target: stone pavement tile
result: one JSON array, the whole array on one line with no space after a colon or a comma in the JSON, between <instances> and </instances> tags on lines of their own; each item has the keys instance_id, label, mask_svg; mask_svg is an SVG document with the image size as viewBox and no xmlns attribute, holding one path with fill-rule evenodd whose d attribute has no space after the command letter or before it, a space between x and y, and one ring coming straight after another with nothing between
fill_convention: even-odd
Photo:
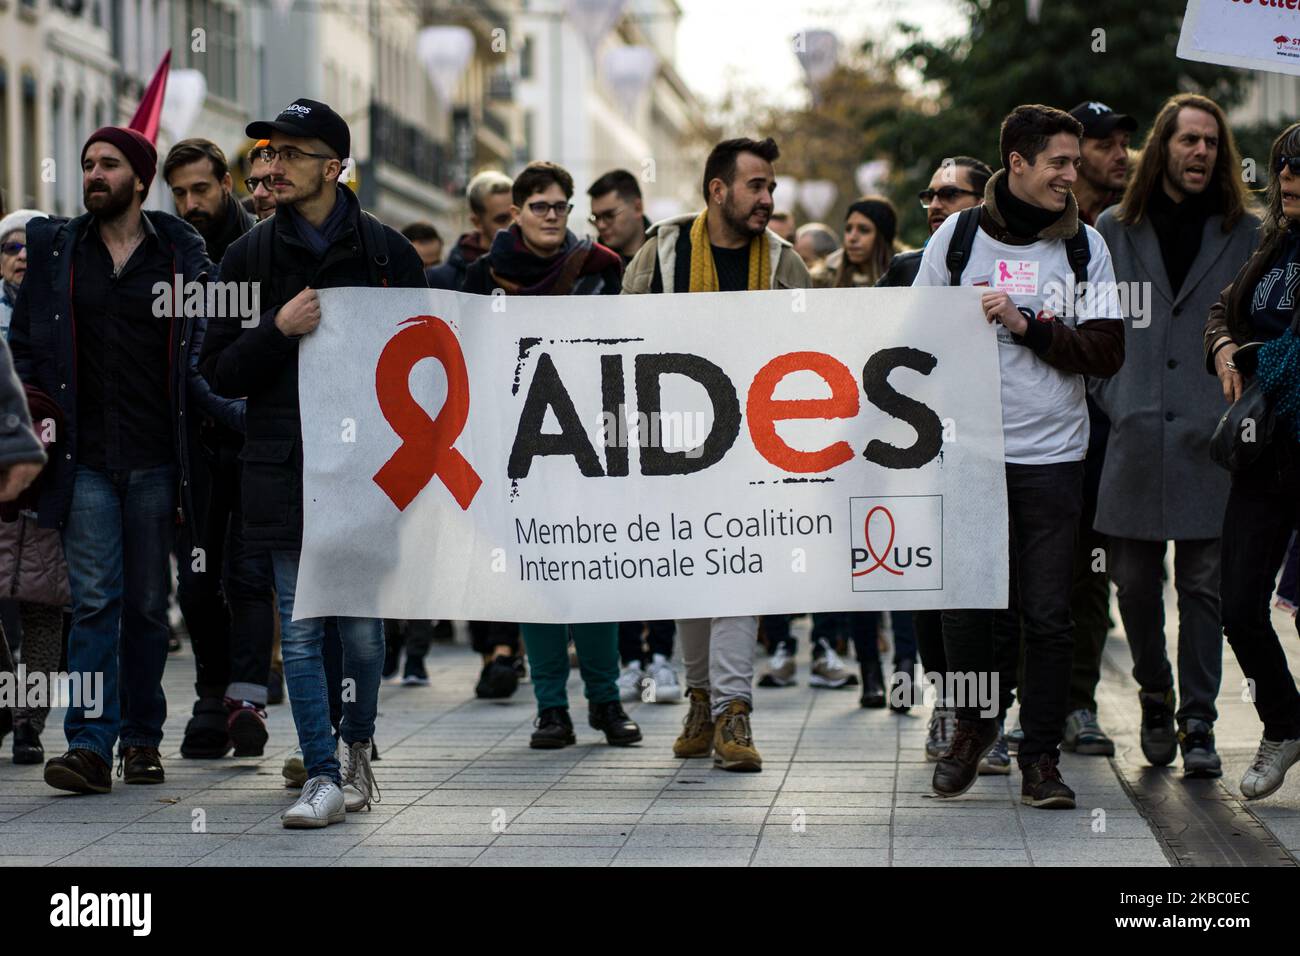
<instances>
[{"instance_id":1,"label":"stone pavement tile","mask_svg":"<svg viewBox=\"0 0 1300 956\"><path fill-rule=\"evenodd\" d=\"M973 825L968 832L969 838L961 841L959 845L952 845L954 836L951 830L943 830L942 848L954 850L995 850L1014 849L1023 850L1026 841L1018 831L1004 830L1000 832L990 831L982 822ZM938 842L931 833L922 833L914 836L895 837L893 845L896 851L918 851L936 847Z\"/></svg>"},{"instance_id":2,"label":"stone pavement tile","mask_svg":"<svg viewBox=\"0 0 1300 956\"><path fill-rule=\"evenodd\" d=\"M607 866L618 851L611 847L505 847L491 846L473 861L472 866Z\"/></svg>"},{"instance_id":3,"label":"stone pavement tile","mask_svg":"<svg viewBox=\"0 0 1300 956\"><path fill-rule=\"evenodd\" d=\"M752 861L753 866L863 867L889 865L889 850L851 847L829 848L770 847L765 844L759 847Z\"/></svg>"},{"instance_id":4,"label":"stone pavement tile","mask_svg":"<svg viewBox=\"0 0 1300 956\"><path fill-rule=\"evenodd\" d=\"M515 833L508 831L501 833L491 846L501 847L621 847L627 838L619 834L547 834Z\"/></svg>"},{"instance_id":5,"label":"stone pavement tile","mask_svg":"<svg viewBox=\"0 0 1300 956\"><path fill-rule=\"evenodd\" d=\"M163 857L153 855L127 854L102 855L79 852L58 859L48 865L55 867L84 867L185 866L193 864L203 858L199 855ZM229 860L224 865L232 865Z\"/></svg>"},{"instance_id":6,"label":"stone pavement tile","mask_svg":"<svg viewBox=\"0 0 1300 956\"><path fill-rule=\"evenodd\" d=\"M643 814L622 812L605 813L596 808L544 808L532 807L512 819L519 822L534 824L595 823L608 824L634 824L640 821Z\"/></svg>"},{"instance_id":7,"label":"stone pavement tile","mask_svg":"<svg viewBox=\"0 0 1300 956\"><path fill-rule=\"evenodd\" d=\"M614 857L611 865L618 867L627 866L651 866L674 867L688 866L711 867L743 867L749 865L753 853L751 849L646 847L625 847Z\"/></svg>"},{"instance_id":8,"label":"stone pavement tile","mask_svg":"<svg viewBox=\"0 0 1300 956\"><path fill-rule=\"evenodd\" d=\"M401 857L360 857L350 854L336 861L331 865L350 868L361 867L467 867L473 862L470 858L423 858Z\"/></svg>"},{"instance_id":9,"label":"stone pavement tile","mask_svg":"<svg viewBox=\"0 0 1300 956\"><path fill-rule=\"evenodd\" d=\"M424 847L485 847L493 843L499 835L488 827L471 829L460 826L443 828L433 831L424 831L417 833L402 833L385 827L369 835L356 846L365 847L409 848L413 852Z\"/></svg>"},{"instance_id":10,"label":"stone pavement tile","mask_svg":"<svg viewBox=\"0 0 1300 956\"><path fill-rule=\"evenodd\" d=\"M762 824L767 817L770 810L766 807L698 806L687 809L667 809L657 803L635 822L650 824Z\"/></svg>"},{"instance_id":11,"label":"stone pavement tile","mask_svg":"<svg viewBox=\"0 0 1300 956\"><path fill-rule=\"evenodd\" d=\"M34 838L49 838L74 840L89 843L123 827L122 823L60 823L38 822L19 825L13 823L0 825L0 837L31 835Z\"/></svg>"},{"instance_id":12,"label":"stone pavement tile","mask_svg":"<svg viewBox=\"0 0 1300 956\"><path fill-rule=\"evenodd\" d=\"M55 802L31 811L23 816L24 824L56 823L63 824L98 823L122 823L133 822L156 812L163 805L157 804L121 803L102 799L103 795L81 797L55 798Z\"/></svg>"},{"instance_id":13,"label":"stone pavement tile","mask_svg":"<svg viewBox=\"0 0 1300 956\"><path fill-rule=\"evenodd\" d=\"M300 855L291 856L277 855L259 855L247 853L235 859L227 857L211 855L202 857L187 864L194 867L215 867L228 868L236 866L254 869L285 868L311 869L333 865L340 857L336 854L314 856Z\"/></svg>"},{"instance_id":14,"label":"stone pavement tile","mask_svg":"<svg viewBox=\"0 0 1300 956\"><path fill-rule=\"evenodd\" d=\"M603 813L642 813L648 810L654 802L654 796L631 798L613 794L596 794L588 792L566 793L551 791L535 799L531 808L579 808L597 811Z\"/></svg>"},{"instance_id":15,"label":"stone pavement tile","mask_svg":"<svg viewBox=\"0 0 1300 956\"><path fill-rule=\"evenodd\" d=\"M800 830L796 830L789 823L781 825L770 825L763 828L761 846L767 848L852 848L887 849L891 844L889 825L863 825L807 824Z\"/></svg>"},{"instance_id":16,"label":"stone pavement tile","mask_svg":"<svg viewBox=\"0 0 1300 956\"><path fill-rule=\"evenodd\" d=\"M893 851L893 866L1030 866L1029 858L1024 849L1000 848L943 848L931 846L927 847L895 847Z\"/></svg>"},{"instance_id":17,"label":"stone pavement tile","mask_svg":"<svg viewBox=\"0 0 1300 956\"><path fill-rule=\"evenodd\" d=\"M893 798L890 793L807 791L794 787L786 786L778 795L773 805L773 810L795 807L842 808L856 808L864 810L887 810L891 808Z\"/></svg>"},{"instance_id":18,"label":"stone pavement tile","mask_svg":"<svg viewBox=\"0 0 1300 956\"><path fill-rule=\"evenodd\" d=\"M36 867L47 866L59 858L54 855L42 856L24 855L20 856L4 854L0 854L0 867Z\"/></svg>"},{"instance_id":19,"label":"stone pavement tile","mask_svg":"<svg viewBox=\"0 0 1300 956\"><path fill-rule=\"evenodd\" d=\"M1166 866L1169 862L1157 841L1151 837L1142 839L1042 841L1029 843L1029 851L1036 864L1062 861L1086 865L1103 862L1122 862L1138 865Z\"/></svg>"},{"instance_id":20,"label":"stone pavement tile","mask_svg":"<svg viewBox=\"0 0 1300 956\"><path fill-rule=\"evenodd\" d=\"M471 860L477 857L485 848L487 844L474 846L431 844L422 844L407 846L380 844L368 840L348 851L346 857L376 859L402 857L421 859L452 859Z\"/></svg>"},{"instance_id":21,"label":"stone pavement tile","mask_svg":"<svg viewBox=\"0 0 1300 956\"><path fill-rule=\"evenodd\" d=\"M408 801L408 805L422 807L428 806L495 807L509 805L518 806L524 801L532 802L546 793L544 788L531 788L527 790L509 790L466 788L462 790L440 788L429 792L414 801ZM383 796L388 803L389 791L385 787Z\"/></svg>"},{"instance_id":22,"label":"stone pavement tile","mask_svg":"<svg viewBox=\"0 0 1300 956\"><path fill-rule=\"evenodd\" d=\"M761 828L758 824L715 824L711 825L689 824L668 825L654 824L640 824L634 828L626 838L625 845L629 847L753 848L758 842Z\"/></svg>"}]
</instances>

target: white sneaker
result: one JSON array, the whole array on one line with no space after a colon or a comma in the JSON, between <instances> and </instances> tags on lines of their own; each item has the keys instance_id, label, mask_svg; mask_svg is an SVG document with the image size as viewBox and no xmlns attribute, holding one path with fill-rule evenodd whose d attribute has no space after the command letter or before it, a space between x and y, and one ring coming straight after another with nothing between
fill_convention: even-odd
<instances>
[{"instance_id":1,"label":"white sneaker","mask_svg":"<svg viewBox=\"0 0 1300 956\"><path fill-rule=\"evenodd\" d=\"M284 779L286 788L302 788L307 781L307 773L303 759L302 751L296 747L286 758L282 767L282 775Z\"/></svg>"},{"instance_id":2,"label":"white sneaker","mask_svg":"<svg viewBox=\"0 0 1300 956\"><path fill-rule=\"evenodd\" d=\"M286 828L322 828L334 823L344 822L346 815L344 794L340 787L329 776L321 775L307 781L298 799L281 817L282 825Z\"/></svg>"},{"instance_id":3,"label":"white sneaker","mask_svg":"<svg viewBox=\"0 0 1300 956\"><path fill-rule=\"evenodd\" d=\"M846 686L850 681L851 673L833 649L824 640L819 642L823 653L820 657L816 657L812 665L809 685L813 687L838 688Z\"/></svg>"},{"instance_id":4,"label":"white sneaker","mask_svg":"<svg viewBox=\"0 0 1300 956\"><path fill-rule=\"evenodd\" d=\"M640 661L633 661L622 672L617 680L620 696L620 701L625 703L639 701L641 693L641 684L645 677Z\"/></svg>"},{"instance_id":5,"label":"white sneaker","mask_svg":"<svg viewBox=\"0 0 1300 956\"><path fill-rule=\"evenodd\" d=\"M1240 784L1243 797L1247 799L1259 799L1274 793L1282 786L1287 770L1300 759L1300 739L1273 741L1262 739L1254 760L1243 776Z\"/></svg>"},{"instance_id":6,"label":"white sneaker","mask_svg":"<svg viewBox=\"0 0 1300 956\"><path fill-rule=\"evenodd\" d=\"M785 644L779 644L769 659L768 671L758 680L758 685L762 687L787 687L795 684L796 666L794 658L786 649Z\"/></svg>"},{"instance_id":7,"label":"white sneaker","mask_svg":"<svg viewBox=\"0 0 1300 956\"><path fill-rule=\"evenodd\" d=\"M647 680L653 690L648 702L663 704L679 702L682 698L683 691L675 672L666 658L660 654L655 654L647 670Z\"/></svg>"},{"instance_id":8,"label":"white sneaker","mask_svg":"<svg viewBox=\"0 0 1300 956\"><path fill-rule=\"evenodd\" d=\"M340 737L339 750L339 758L342 781L342 790L345 800L347 812L357 812L363 809L369 809L372 802L380 802L379 790L371 768L371 741L368 740L345 744Z\"/></svg>"}]
</instances>

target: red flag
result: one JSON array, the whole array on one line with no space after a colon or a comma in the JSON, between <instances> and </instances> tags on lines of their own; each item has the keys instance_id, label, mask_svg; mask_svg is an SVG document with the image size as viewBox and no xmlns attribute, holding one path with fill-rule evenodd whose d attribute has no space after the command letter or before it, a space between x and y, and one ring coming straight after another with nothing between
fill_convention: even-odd
<instances>
[{"instance_id":1,"label":"red flag","mask_svg":"<svg viewBox=\"0 0 1300 956\"><path fill-rule=\"evenodd\" d=\"M156 145L171 60L171 53L169 49L162 59L134 115L127 127L140 132Z\"/></svg>"}]
</instances>

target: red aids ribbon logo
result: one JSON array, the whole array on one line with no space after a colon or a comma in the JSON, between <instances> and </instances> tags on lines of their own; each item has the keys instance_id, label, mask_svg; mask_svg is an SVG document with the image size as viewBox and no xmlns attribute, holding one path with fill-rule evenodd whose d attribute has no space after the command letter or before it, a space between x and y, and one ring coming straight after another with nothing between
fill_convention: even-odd
<instances>
[{"instance_id":1,"label":"red aids ribbon logo","mask_svg":"<svg viewBox=\"0 0 1300 956\"><path fill-rule=\"evenodd\" d=\"M891 512L884 505L877 505L869 510L865 518L863 531L866 548L875 563L863 570L851 572L854 577L859 577L870 573L878 568L897 576L903 576L903 571L891 567L886 563L894 543L896 531L895 522ZM888 524L888 538L883 549L878 553L873 543L872 534L872 519L878 512L883 514Z\"/></svg>"},{"instance_id":2,"label":"red aids ribbon logo","mask_svg":"<svg viewBox=\"0 0 1300 956\"><path fill-rule=\"evenodd\" d=\"M465 426L469 411L469 386L467 368L455 334L443 320L426 314L402 321L404 327L392 337L382 351L376 367L376 393L381 412L403 443L372 478L400 510L404 510L436 474L464 511L468 508L483 481L465 458L452 447ZM444 366L448 384L446 402L434 419L410 395L409 376L414 366L425 358L435 358Z\"/></svg>"}]
</instances>

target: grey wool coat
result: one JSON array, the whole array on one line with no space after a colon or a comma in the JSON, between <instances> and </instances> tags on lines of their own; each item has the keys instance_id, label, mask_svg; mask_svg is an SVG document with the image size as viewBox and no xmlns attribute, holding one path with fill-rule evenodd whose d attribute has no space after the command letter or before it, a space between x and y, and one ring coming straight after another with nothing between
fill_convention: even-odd
<instances>
[{"instance_id":1,"label":"grey wool coat","mask_svg":"<svg viewBox=\"0 0 1300 956\"><path fill-rule=\"evenodd\" d=\"M1118 374L1108 380L1089 382L1091 395L1111 421L1094 527L1106 535L1151 541L1219 538L1230 484L1229 473L1212 462L1208 450L1210 438L1226 406L1218 380L1205 372L1202 335L1210 308L1257 245L1259 219L1244 214L1230 233L1222 232L1223 216L1214 214L1205 223L1200 250L1177 296L1171 292L1156 234L1148 216L1134 227L1119 222L1113 207L1102 214L1096 227L1110 248L1117 283L1142 283L1146 316L1135 318L1131 294L1125 312L1126 361Z\"/></svg>"}]
</instances>

